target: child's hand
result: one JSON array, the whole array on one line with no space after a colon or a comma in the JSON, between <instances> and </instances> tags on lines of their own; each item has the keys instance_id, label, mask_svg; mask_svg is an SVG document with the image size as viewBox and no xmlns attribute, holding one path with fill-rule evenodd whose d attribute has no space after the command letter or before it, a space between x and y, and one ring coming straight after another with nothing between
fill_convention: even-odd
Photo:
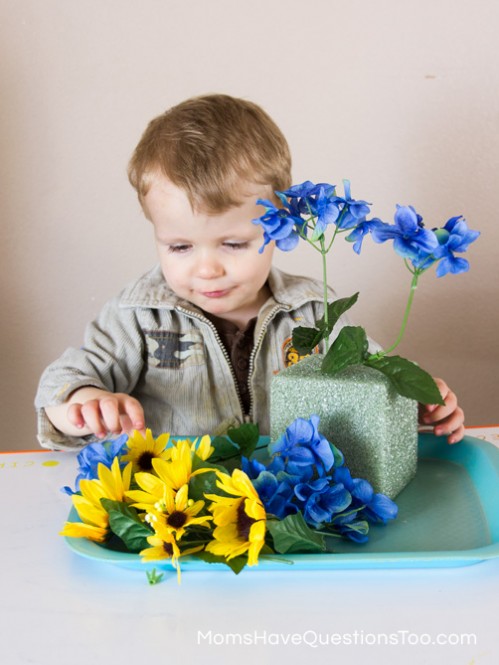
<instances>
[{"instance_id":1,"label":"child's hand","mask_svg":"<svg viewBox=\"0 0 499 665\"><path fill-rule=\"evenodd\" d=\"M123 432L130 433L134 430L143 431L145 426L143 408L135 398L123 393L112 393L90 388L84 388L75 392L71 398L67 411L67 418L70 424L74 426L86 434L91 433L100 438L105 437L108 433L119 434Z\"/></svg>"},{"instance_id":2,"label":"child's hand","mask_svg":"<svg viewBox=\"0 0 499 665\"><path fill-rule=\"evenodd\" d=\"M431 425L436 436L447 436L447 442L450 444L456 443L462 439L465 433L464 424L464 414L462 409L458 405L456 395L452 392L444 381L438 378L434 378L439 389L445 404L444 406L419 404L419 421L420 425Z\"/></svg>"},{"instance_id":3,"label":"child's hand","mask_svg":"<svg viewBox=\"0 0 499 665\"><path fill-rule=\"evenodd\" d=\"M62 404L45 407L45 411L48 418L59 431L69 436L76 436L80 437L93 434L100 438L104 438L108 433L119 434L123 432L130 433L135 429L144 432L145 426L145 419L142 407L136 399L124 393L113 393L93 387L83 387L72 393L68 401Z\"/></svg>"}]
</instances>

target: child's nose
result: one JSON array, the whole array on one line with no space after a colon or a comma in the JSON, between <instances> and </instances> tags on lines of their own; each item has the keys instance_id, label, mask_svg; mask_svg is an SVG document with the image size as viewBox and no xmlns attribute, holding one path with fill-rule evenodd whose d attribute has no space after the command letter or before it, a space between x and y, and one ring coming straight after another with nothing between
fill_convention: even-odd
<instances>
[{"instance_id":1,"label":"child's nose","mask_svg":"<svg viewBox=\"0 0 499 665\"><path fill-rule=\"evenodd\" d=\"M223 266L216 256L211 253L203 253L199 258L197 268L197 272L200 277L204 279L212 279L221 276L224 271Z\"/></svg>"}]
</instances>

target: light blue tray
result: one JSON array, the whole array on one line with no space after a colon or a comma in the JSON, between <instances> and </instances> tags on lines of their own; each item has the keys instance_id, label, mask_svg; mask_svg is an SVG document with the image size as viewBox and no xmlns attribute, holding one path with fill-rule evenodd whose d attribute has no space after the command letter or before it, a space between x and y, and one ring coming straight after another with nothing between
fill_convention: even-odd
<instances>
[{"instance_id":1,"label":"light blue tray","mask_svg":"<svg viewBox=\"0 0 499 665\"><path fill-rule=\"evenodd\" d=\"M267 570L319 570L330 569L447 567L466 566L499 556L499 450L494 445L466 436L460 444L451 445L431 434L420 434L418 470L416 476L397 498L400 513L395 521L386 526L371 526L369 543L361 545L333 538L335 551L331 553L278 555L260 560L258 566L245 569L250 571ZM172 570L171 564L166 561L143 564L138 555L108 550L85 539L66 538L68 546L79 555L98 561L142 571L153 569ZM229 570L226 566L219 564L208 564L193 557L186 557L181 560L182 571ZM259 448L263 450L269 440L262 437ZM76 513L73 508L68 519L78 521Z\"/></svg>"}]
</instances>

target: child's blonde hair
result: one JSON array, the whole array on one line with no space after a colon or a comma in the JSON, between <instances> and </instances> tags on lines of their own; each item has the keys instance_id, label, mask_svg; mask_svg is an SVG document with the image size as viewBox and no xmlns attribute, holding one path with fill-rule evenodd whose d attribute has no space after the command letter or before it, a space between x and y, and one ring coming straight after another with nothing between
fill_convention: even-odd
<instances>
[{"instance_id":1,"label":"child's blonde hair","mask_svg":"<svg viewBox=\"0 0 499 665\"><path fill-rule=\"evenodd\" d=\"M131 158L128 169L129 180L137 192L142 205L155 174L160 173L185 191L193 208L198 209L202 208L211 213L219 213L241 203L245 183L269 185L269 197L274 190L286 190L291 184L291 157L286 139L272 119L256 104L226 95L212 94L189 99L173 107L149 123Z\"/></svg>"}]
</instances>

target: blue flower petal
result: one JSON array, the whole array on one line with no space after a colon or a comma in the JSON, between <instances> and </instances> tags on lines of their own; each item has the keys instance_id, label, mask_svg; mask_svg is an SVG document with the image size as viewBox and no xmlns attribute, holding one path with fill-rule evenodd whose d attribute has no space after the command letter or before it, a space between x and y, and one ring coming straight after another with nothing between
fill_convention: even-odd
<instances>
[{"instance_id":1,"label":"blue flower petal","mask_svg":"<svg viewBox=\"0 0 499 665\"><path fill-rule=\"evenodd\" d=\"M394 215L395 224L403 234L413 234L418 228L418 220L416 212L412 206L405 206L397 205L395 216Z\"/></svg>"},{"instance_id":2,"label":"blue flower petal","mask_svg":"<svg viewBox=\"0 0 499 665\"><path fill-rule=\"evenodd\" d=\"M378 493L374 495L368 506L366 507L365 512L370 521L380 521L384 523L389 520L395 519L398 513L398 508L395 502L394 502L387 496Z\"/></svg>"},{"instance_id":3,"label":"blue flower petal","mask_svg":"<svg viewBox=\"0 0 499 665\"><path fill-rule=\"evenodd\" d=\"M298 245L299 241L299 235L295 232L294 232L288 236L288 237L276 240L276 245L280 250L285 251L291 251Z\"/></svg>"},{"instance_id":4,"label":"blue flower petal","mask_svg":"<svg viewBox=\"0 0 499 665\"><path fill-rule=\"evenodd\" d=\"M352 487L350 490L353 496L361 502L367 504L373 499L374 492L372 487L368 481L364 479L357 478L353 480Z\"/></svg>"}]
</instances>

